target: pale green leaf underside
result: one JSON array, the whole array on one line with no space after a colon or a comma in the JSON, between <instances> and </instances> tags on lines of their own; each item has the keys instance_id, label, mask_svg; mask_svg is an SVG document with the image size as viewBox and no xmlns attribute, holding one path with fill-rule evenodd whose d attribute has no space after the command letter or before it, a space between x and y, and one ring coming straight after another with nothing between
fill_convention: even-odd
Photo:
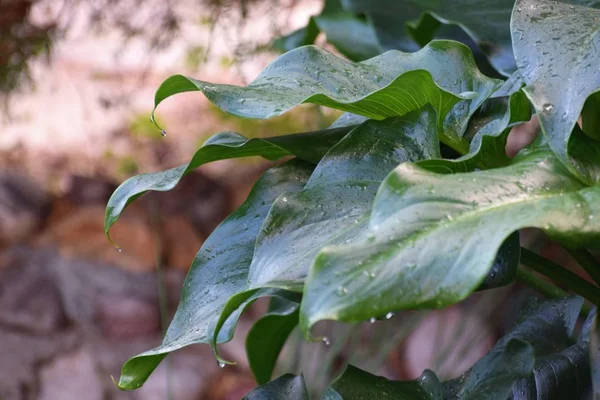
<instances>
[{"instance_id":1,"label":"pale green leaf underside","mask_svg":"<svg viewBox=\"0 0 600 400\"><path fill-rule=\"evenodd\" d=\"M306 283L301 311L301 325L307 336L313 323L326 319L356 322L397 310L425 307L442 307L462 300L478 286L488 272L501 243L513 232L526 227L539 227L557 239L571 245L597 247L600 239L600 187L586 187L571 175L549 150L537 148L523 153L509 166L491 170L446 175L433 173L411 163L402 164L386 178L379 190L365 237L349 246L333 246L323 249L316 258Z\"/></svg>"}]
</instances>

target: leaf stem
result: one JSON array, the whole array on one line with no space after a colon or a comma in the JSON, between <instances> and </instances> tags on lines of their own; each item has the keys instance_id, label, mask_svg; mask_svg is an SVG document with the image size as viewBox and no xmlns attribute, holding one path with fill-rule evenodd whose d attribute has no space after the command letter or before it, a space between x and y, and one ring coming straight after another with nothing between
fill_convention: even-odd
<instances>
[{"instance_id":1,"label":"leaf stem","mask_svg":"<svg viewBox=\"0 0 600 400\"><path fill-rule=\"evenodd\" d=\"M600 288L595 286L557 264L525 248L521 248L521 264L526 266L546 276L559 283L563 284L571 290L588 300L594 304L600 303Z\"/></svg>"},{"instance_id":2,"label":"leaf stem","mask_svg":"<svg viewBox=\"0 0 600 400\"><path fill-rule=\"evenodd\" d=\"M588 274L596 283L596 284L600 284L600 264L594 257L590 252L585 249L572 249L566 248L567 251Z\"/></svg>"},{"instance_id":3,"label":"leaf stem","mask_svg":"<svg viewBox=\"0 0 600 400\"><path fill-rule=\"evenodd\" d=\"M549 282L538 277L533 273L521 267L519 267L516 274L516 278L523 283L537 290L541 293L547 297L552 298L560 298L567 297L568 293Z\"/></svg>"},{"instance_id":4,"label":"leaf stem","mask_svg":"<svg viewBox=\"0 0 600 400\"><path fill-rule=\"evenodd\" d=\"M439 141L451 148L455 151L461 155L465 155L469 152L470 146L469 142L462 138L455 139L445 135L441 134L439 136Z\"/></svg>"}]
</instances>

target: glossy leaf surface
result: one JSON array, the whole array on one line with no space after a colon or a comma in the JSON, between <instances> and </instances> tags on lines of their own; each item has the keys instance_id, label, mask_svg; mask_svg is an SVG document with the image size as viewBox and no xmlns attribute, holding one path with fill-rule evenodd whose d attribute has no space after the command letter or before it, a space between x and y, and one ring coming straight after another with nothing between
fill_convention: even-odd
<instances>
[{"instance_id":1,"label":"glossy leaf surface","mask_svg":"<svg viewBox=\"0 0 600 400\"><path fill-rule=\"evenodd\" d=\"M209 162L226 159L253 156L261 156L270 160L280 159L285 156L294 155L299 158L316 164L324 154L351 129L340 122L337 128L314 132L265 138L246 139L237 133L229 132L218 133L207 140L204 144L195 154L189 163L164 171L142 174L130 178L120 185L110 198L106 208L105 225L105 232L108 236L110 227L116 222L128 204L148 191L167 191L173 189L183 176L202 165Z\"/></svg>"},{"instance_id":2,"label":"glossy leaf surface","mask_svg":"<svg viewBox=\"0 0 600 400\"><path fill-rule=\"evenodd\" d=\"M554 238L574 246L598 246L600 235L600 187L586 187L566 170L558 159L548 149L534 146L517 157L510 166L490 170L446 175L433 173L411 163L402 164L387 177L379 190L366 234L363 239L348 246L332 246L320 251L307 279L301 311L301 326L307 335L313 323L325 319L356 322L397 310L426 307L441 307L461 301L478 286L489 271L499 247L509 234L524 227L538 227ZM339 287L345 288L343 297L337 291Z\"/></svg>"},{"instance_id":3,"label":"glossy leaf surface","mask_svg":"<svg viewBox=\"0 0 600 400\"><path fill-rule=\"evenodd\" d=\"M570 160L568 141L588 97L600 89L600 54L597 50L600 46L600 10L592 8L545 0L518 0L515 5L511 26L515 55L520 72L526 84L524 90L537 111L542 129L552 149L568 168L579 174L580 178L590 185L596 183L595 177L588 176L578 163Z\"/></svg>"},{"instance_id":4,"label":"glossy leaf surface","mask_svg":"<svg viewBox=\"0 0 600 400\"><path fill-rule=\"evenodd\" d=\"M501 81L485 77L477 70L470 50L464 45L450 41L435 41L416 53L389 52L360 63L348 62L314 46L302 47L280 56L246 87L210 83L178 75L168 78L157 91L155 98L155 107L171 95L189 91L202 91L208 99L224 111L246 118L267 118L275 116L303 103L313 103L377 119L403 115L430 103L438 114L438 129L442 135L441 140L460 142L469 118L482 103L488 97L501 85Z\"/></svg>"},{"instance_id":5,"label":"glossy leaf surface","mask_svg":"<svg viewBox=\"0 0 600 400\"><path fill-rule=\"evenodd\" d=\"M197 255L185 280L178 309L160 346L130 359L123 367L119 387L123 389L134 389L141 386L167 353L194 343L209 343L213 335L213 329L227 299L234 294L246 287L248 268L251 261L256 237L273 201L283 193L300 190L308 178L312 169L310 165L297 161L293 161L267 171L254 187L246 202L222 223L215 230L205 242ZM220 329L221 341L231 340L235 323L228 324L228 329Z\"/></svg>"}]
</instances>

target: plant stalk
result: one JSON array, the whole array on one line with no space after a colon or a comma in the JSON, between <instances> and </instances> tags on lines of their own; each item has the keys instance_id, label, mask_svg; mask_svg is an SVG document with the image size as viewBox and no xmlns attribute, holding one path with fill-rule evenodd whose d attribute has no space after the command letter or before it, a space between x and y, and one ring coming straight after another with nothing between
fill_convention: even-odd
<instances>
[{"instance_id":1,"label":"plant stalk","mask_svg":"<svg viewBox=\"0 0 600 400\"><path fill-rule=\"evenodd\" d=\"M521 248L521 264L526 266L546 276L559 283L564 284L567 288L588 300L594 304L600 303L600 288L595 286L557 264L525 248Z\"/></svg>"},{"instance_id":2,"label":"plant stalk","mask_svg":"<svg viewBox=\"0 0 600 400\"><path fill-rule=\"evenodd\" d=\"M590 252L585 249L572 249L566 248L567 251L588 274L596 283L596 284L600 284L600 264L594 257Z\"/></svg>"}]
</instances>

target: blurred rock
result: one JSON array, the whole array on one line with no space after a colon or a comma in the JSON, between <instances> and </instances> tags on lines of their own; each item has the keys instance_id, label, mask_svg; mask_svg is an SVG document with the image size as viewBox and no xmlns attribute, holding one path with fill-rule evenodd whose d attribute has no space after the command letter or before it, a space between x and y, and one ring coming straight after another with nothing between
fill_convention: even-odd
<instances>
[{"instance_id":1,"label":"blurred rock","mask_svg":"<svg viewBox=\"0 0 600 400\"><path fill-rule=\"evenodd\" d=\"M134 272L152 271L155 267L155 248L151 230L147 219L137 213L125 213L111 231L111 238L122 248L121 253L107 239L104 233L104 219L105 211L104 206L92 205L72 209L61 218L52 218L44 235L38 240L38 244L55 246L63 257L71 259L93 260L118 266L127 271Z\"/></svg>"},{"instance_id":2,"label":"blurred rock","mask_svg":"<svg viewBox=\"0 0 600 400\"><path fill-rule=\"evenodd\" d=\"M91 354L82 348L74 352L57 357L51 362L41 368L40 373L40 387L39 400L79 400L83 399L90 400L102 400L106 399L103 386L99 378L94 360Z\"/></svg>"},{"instance_id":3,"label":"blurred rock","mask_svg":"<svg viewBox=\"0 0 600 400\"><path fill-rule=\"evenodd\" d=\"M0 259L0 265L5 264L6 268L0 268L0 324L14 329L26 331L37 334L47 334L57 330L66 323L59 293L48 271L38 265L24 262L23 258L17 256L13 253L5 253Z\"/></svg>"},{"instance_id":4,"label":"blurred rock","mask_svg":"<svg viewBox=\"0 0 600 400\"><path fill-rule=\"evenodd\" d=\"M165 262L167 266L176 268L183 271L187 271L191 265L192 261L202 245L203 240L186 219L177 216L173 216L164 220L161 227L161 235L164 241L165 255L166 259Z\"/></svg>"},{"instance_id":5,"label":"blurred rock","mask_svg":"<svg viewBox=\"0 0 600 400\"><path fill-rule=\"evenodd\" d=\"M17 173L6 171L0 171L0 248L5 247L11 244L29 239L41 226L47 213L50 199L48 195L34 182L27 177Z\"/></svg>"},{"instance_id":6,"label":"blurred rock","mask_svg":"<svg viewBox=\"0 0 600 400\"><path fill-rule=\"evenodd\" d=\"M231 367L227 367L211 381L210 386L204 391L201 397L197 397L198 399L209 400L238 400L244 397L246 394L257 386L255 381L247 372L243 372Z\"/></svg>"},{"instance_id":7,"label":"blurred rock","mask_svg":"<svg viewBox=\"0 0 600 400\"><path fill-rule=\"evenodd\" d=\"M61 331L54 334L36 337L22 331L16 332L5 331L0 325L0 352L2 356L0 366L0 399L5 400L36 400L38 388L36 369L42 364L51 360L59 354L69 351L74 348L81 338L75 330Z\"/></svg>"},{"instance_id":8,"label":"blurred rock","mask_svg":"<svg viewBox=\"0 0 600 400\"><path fill-rule=\"evenodd\" d=\"M160 316L158 303L154 298L154 301L124 294L116 295L100 295L96 302L96 321L101 332L106 338L113 339L133 339L138 337L160 332Z\"/></svg>"}]
</instances>

